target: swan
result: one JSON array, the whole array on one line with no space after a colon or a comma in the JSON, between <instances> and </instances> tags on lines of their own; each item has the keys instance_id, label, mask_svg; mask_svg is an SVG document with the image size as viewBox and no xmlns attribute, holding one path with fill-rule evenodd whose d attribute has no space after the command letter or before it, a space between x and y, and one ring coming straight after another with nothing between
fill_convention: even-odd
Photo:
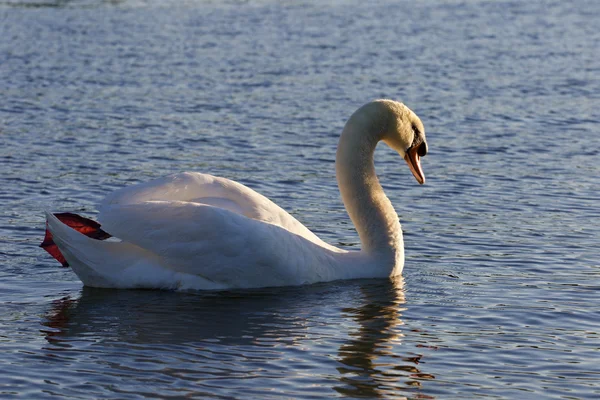
<instances>
[{"instance_id":1,"label":"swan","mask_svg":"<svg viewBox=\"0 0 600 400\"><path fill-rule=\"evenodd\" d=\"M428 151L423 124L414 112L402 103L390 100L375 100L364 105L353 113L343 128L336 154L336 177L343 202L360 238L362 250L349 251L335 247L323 241L291 215L264 196L235 181L202 173L183 172L117 190L104 199L98 207L98 222L69 213L57 214L46 212L47 224L46 238L41 246L65 265L69 265L85 286L115 288L179 289L213 290L302 285L335 280L362 278L382 278L401 275L404 265L404 246L399 218L379 182L374 169L374 152L378 142L382 141L404 158L418 183L423 184L425 179L420 160Z\"/></svg>"}]
</instances>

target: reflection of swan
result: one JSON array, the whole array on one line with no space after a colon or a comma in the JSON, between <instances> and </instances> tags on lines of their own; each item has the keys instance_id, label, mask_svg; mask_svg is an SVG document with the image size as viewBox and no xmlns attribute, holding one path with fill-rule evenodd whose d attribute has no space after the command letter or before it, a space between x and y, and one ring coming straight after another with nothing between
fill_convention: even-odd
<instances>
[{"instance_id":1,"label":"reflection of swan","mask_svg":"<svg viewBox=\"0 0 600 400\"><path fill-rule=\"evenodd\" d=\"M344 309L345 314L354 319L359 325L357 331L350 334L350 338L347 343L341 346L339 350L339 359L343 366L338 368L342 385L335 388L338 392L351 397L367 397L371 398L382 397L397 397L399 389L405 390L406 387L417 387L421 384L415 379L434 378L422 373L417 367L421 355L403 356L396 354L394 344L399 345L404 335L399 328L403 325L401 318L402 305L405 301L402 277L396 277L391 281L385 283L385 288L378 285L364 285L361 289L364 299L360 307L349 307Z\"/></svg>"},{"instance_id":2,"label":"reflection of swan","mask_svg":"<svg viewBox=\"0 0 600 400\"><path fill-rule=\"evenodd\" d=\"M330 397L332 388L351 397L397 397L402 393L412 393L420 368L414 346L415 334L403 325L401 318L404 296L401 276L392 280L357 280L307 286L223 292L121 291L83 288L80 296L53 302L44 319L42 333L45 340L42 351L47 359L60 366L51 377L64 390L79 388L82 380L100 383L85 396L100 398L122 398L124 393L131 393L131 397L194 398L221 394L225 398L247 397L264 398L277 397L276 388L285 388L280 397L294 397L298 390L312 390L317 398ZM248 389L263 390L248 397Z\"/></svg>"},{"instance_id":3,"label":"reflection of swan","mask_svg":"<svg viewBox=\"0 0 600 400\"><path fill-rule=\"evenodd\" d=\"M104 230L122 241L104 241L90 238L65 225L48 213L48 226L58 247L79 278L88 286L127 288L135 287L216 289L295 285L342 279L395 276L402 272L404 261L402 233L397 215L384 193L375 173L373 157L376 144L381 140L404 157L419 184L425 181L419 159L428 152L423 126L419 118L403 104L388 100L379 100L365 105L354 113L345 126L339 142L336 160L337 180L344 203L361 239L363 251L349 252L326 244L294 218L265 197L236 182L203 174L191 173L178 174L120 190L111 195L101 204L99 219Z\"/></svg>"},{"instance_id":4,"label":"reflection of swan","mask_svg":"<svg viewBox=\"0 0 600 400\"><path fill-rule=\"evenodd\" d=\"M299 316L293 318L284 314L283 310L297 307L297 298L302 298L306 301L317 301L309 295L320 291L318 287L310 287L308 292L299 288L271 289L267 291L223 292L202 294L155 291L113 291L84 287L79 298L75 299L67 297L54 302L46 317L45 326L52 329L45 331L48 342L75 339L91 334L100 334L103 338L131 344L181 344L208 341L234 345L251 344L257 339L281 337L291 341L303 335L303 319Z\"/></svg>"}]
</instances>

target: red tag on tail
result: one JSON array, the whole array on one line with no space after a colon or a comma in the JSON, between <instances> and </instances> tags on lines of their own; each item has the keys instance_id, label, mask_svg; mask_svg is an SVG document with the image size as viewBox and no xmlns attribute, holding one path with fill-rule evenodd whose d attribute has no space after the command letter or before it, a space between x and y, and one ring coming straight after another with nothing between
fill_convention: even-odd
<instances>
[{"instance_id":1,"label":"red tag on tail","mask_svg":"<svg viewBox=\"0 0 600 400\"><path fill-rule=\"evenodd\" d=\"M101 225L95 221L78 215L73 213L56 213L55 216L63 223L85 235L93 239L104 240L112 236L100 228ZM46 230L44 239L40 246L65 267L68 267L68 263L53 240L52 235L48 229L46 223Z\"/></svg>"}]
</instances>

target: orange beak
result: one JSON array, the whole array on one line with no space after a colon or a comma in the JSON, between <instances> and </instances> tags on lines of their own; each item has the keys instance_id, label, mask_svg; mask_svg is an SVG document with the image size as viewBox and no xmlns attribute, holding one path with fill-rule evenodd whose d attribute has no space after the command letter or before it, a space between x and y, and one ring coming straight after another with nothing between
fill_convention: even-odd
<instances>
[{"instance_id":1,"label":"orange beak","mask_svg":"<svg viewBox=\"0 0 600 400\"><path fill-rule=\"evenodd\" d=\"M418 153L418 147L411 147L406 153L404 158L408 165L413 175L419 184L425 184L425 178L420 162L420 157Z\"/></svg>"}]
</instances>

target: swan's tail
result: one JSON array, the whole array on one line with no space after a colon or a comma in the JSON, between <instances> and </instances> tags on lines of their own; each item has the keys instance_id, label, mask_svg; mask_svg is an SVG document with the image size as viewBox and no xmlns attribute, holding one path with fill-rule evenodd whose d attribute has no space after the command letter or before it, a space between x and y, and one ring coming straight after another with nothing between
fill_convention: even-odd
<instances>
[{"instance_id":1,"label":"swan's tail","mask_svg":"<svg viewBox=\"0 0 600 400\"><path fill-rule=\"evenodd\" d=\"M97 229L95 234L88 236L89 231L81 233L77 228L73 229L64 223L56 216L47 211L47 228L52 240L58 251L80 279L86 286L101 287L121 287L120 278L127 267L144 258L143 250L126 243L98 240L92 236L111 237L105 232L100 230L98 226L91 224L91 228ZM90 227L89 222L83 221L83 225Z\"/></svg>"},{"instance_id":2,"label":"swan's tail","mask_svg":"<svg viewBox=\"0 0 600 400\"><path fill-rule=\"evenodd\" d=\"M109 243L99 240L93 239L61 222L58 217L46 211L47 225L47 229L54 246L57 247L56 251L60 254L59 261L61 256L65 261L64 265L69 265L85 285L99 287L113 287L109 274L108 277L102 263L106 262L106 258L103 254L103 245L120 244L118 243Z\"/></svg>"},{"instance_id":3,"label":"swan's tail","mask_svg":"<svg viewBox=\"0 0 600 400\"><path fill-rule=\"evenodd\" d=\"M58 213L52 215L60 221L60 222L93 239L104 240L111 237L111 235L101 229L99 223L90 219L71 213ZM68 263L53 240L53 236L48 227L48 217L47 219L45 237L40 247L47 251L54 258L61 263L63 267L69 267Z\"/></svg>"},{"instance_id":4,"label":"swan's tail","mask_svg":"<svg viewBox=\"0 0 600 400\"><path fill-rule=\"evenodd\" d=\"M47 212L47 227L50 239L58 252L86 286L109 288L174 288L178 285L173 278L175 272L163 267L159 257L148 251L132 244L121 241L113 241L99 240L93 237L105 239L111 236L100 229L100 225L90 220L80 217L74 219L83 223L83 234L79 228L64 224L59 217Z\"/></svg>"}]
</instances>

